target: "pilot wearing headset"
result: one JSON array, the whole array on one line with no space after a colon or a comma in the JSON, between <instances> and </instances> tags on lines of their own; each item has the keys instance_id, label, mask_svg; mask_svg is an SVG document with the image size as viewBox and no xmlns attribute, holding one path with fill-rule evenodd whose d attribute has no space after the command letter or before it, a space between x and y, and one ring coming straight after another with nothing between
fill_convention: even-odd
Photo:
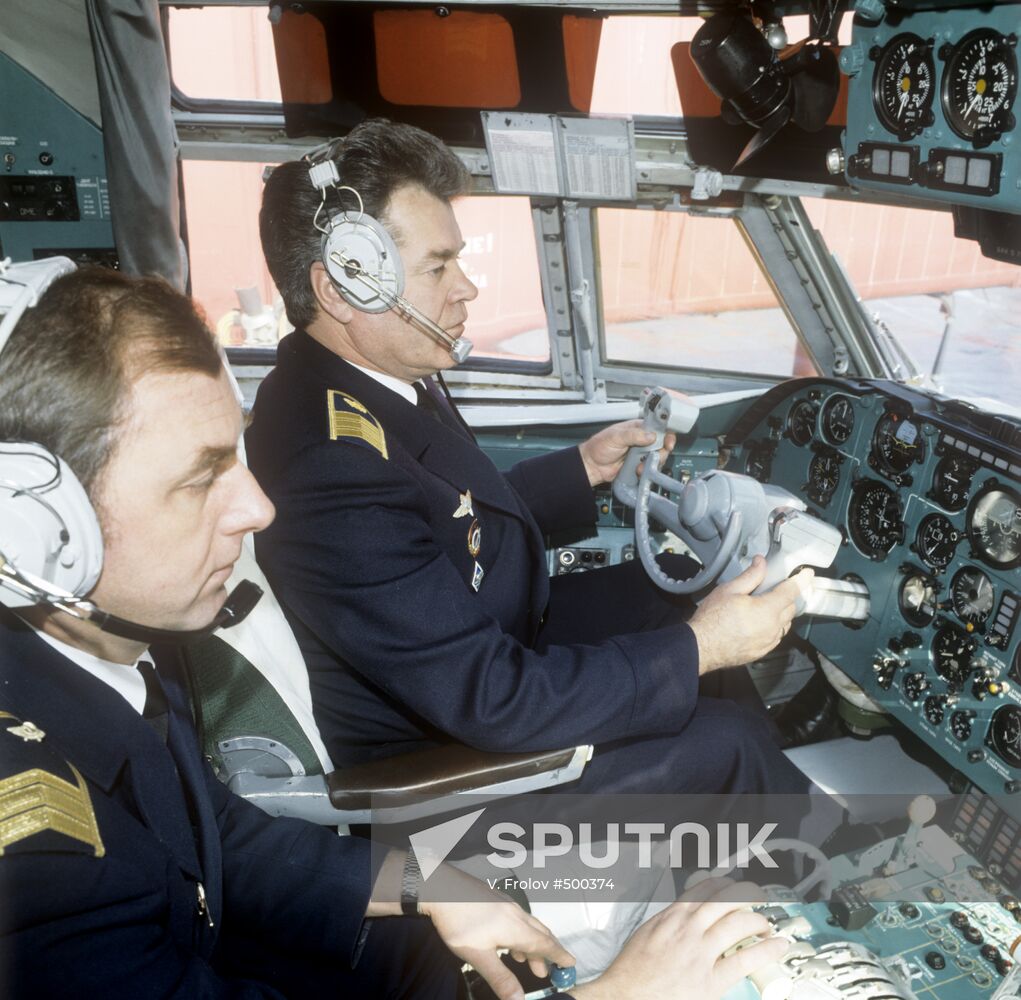
<instances>
[{"instance_id":1,"label":"pilot wearing headset","mask_svg":"<svg viewBox=\"0 0 1021 1000\"><path fill-rule=\"evenodd\" d=\"M277 365L260 387L246 441L251 468L278 509L277 522L256 540L257 555L292 623L309 669L316 719L332 759L340 765L453 740L496 752L596 744L595 757L569 792L801 792L809 784L776 748L765 718L722 698L705 697L714 671L751 661L774 647L790 625L799 582L790 580L763 597L749 596L763 577L760 563L714 593L697 609L652 587L637 563L549 580L542 536L563 530L590 531L595 523L594 485L613 479L631 445L651 442L636 421L613 425L573 448L520 462L505 474L482 452L434 375L463 359L471 345L463 338L470 302L478 294L456 260L463 241L449 202L466 190L468 176L456 156L434 137L414 127L377 120L365 122L331 147L274 169L265 187L259 227L267 263L296 330L279 344Z\"/></svg>"},{"instance_id":2,"label":"pilot wearing headset","mask_svg":"<svg viewBox=\"0 0 1021 1000\"><path fill-rule=\"evenodd\" d=\"M368 842L292 820L273 820L220 786L199 754L175 649L146 641L189 637L224 619L225 586L246 532L263 529L273 518L272 506L235 454L243 418L211 336L189 301L156 279L133 280L113 272L80 272L61 278L20 322L0 359L0 602L0 648L0 992L7 996L189 997L311 995L317 982L346 995L454 996L458 968L426 920L365 921L365 917L399 912L399 874L371 862ZM510 904L486 901L479 921L536 957L569 960L552 936ZM443 906L431 912L435 928L455 946L472 941ZM147 663L157 660L163 685Z\"/></svg>"},{"instance_id":3,"label":"pilot wearing headset","mask_svg":"<svg viewBox=\"0 0 1021 1000\"><path fill-rule=\"evenodd\" d=\"M224 588L246 532L264 529L274 509L236 455L242 415L211 336L189 301L162 282L93 269L60 278L21 321L0 356L0 904L0 995L27 998L90 994L113 998L326 996L458 997L458 964L439 940L485 975L501 999L523 995L495 952L502 945L541 971L545 960L569 966L571 957L542 924L475 881L444 865L441 878L446 897L475 903L441 903L407 881L407 862L400 851L375 859L368 843L296 820L270 818L221 786L200 754L188 703L179 644L239 619L259 596L244 584L229 598ZM747 935L767 933L768 923L739 903L742 893L708 884L650 921L600 980L573 992L577 1000L632 996L648 987L666 997L688 971L694 996L719 996L744 973L783 954L784 942L770 939L726 959L719 956ZM366 920L409 911L431 919Z\"/></svg>"}]
</instances>

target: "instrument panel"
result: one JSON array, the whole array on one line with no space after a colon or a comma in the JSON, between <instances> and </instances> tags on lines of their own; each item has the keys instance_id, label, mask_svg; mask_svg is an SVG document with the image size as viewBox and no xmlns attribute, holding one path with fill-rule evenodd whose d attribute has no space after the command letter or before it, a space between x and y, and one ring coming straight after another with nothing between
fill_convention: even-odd
<instances>
[{"instance_id":1,"label":"instrument panel","mask_svg":"<svg viewBox=\"0 0 1021 1000\"><path fill-rule=\"evenodd\" d=\"M1021 192L1017 185L1021 164L1013 146L1018 123L1014 111L1018 95L1018 38L1021 33L1021 5L994 4L978 13L973 9L933 11L885 11L877 17L856 18L851 44L841 51L840 67L849 77L847 128L844 137L845 171L852 186L896 191L900 194L1011 212L1021 211Z\"/></svg>"},{"instance_id":2,"label":"instrument panel","mask_svg":"<svg viewBox=\"0 0 1021 1000\"><path fill-rule=\"evenodd\" d=\"M802 618L797 632L856 681L882 708L897 717L986 793L1005 797L1004 808L1021 817L1021 668L1021 630L1017 626L1021 593L1021 426L936 396L885 381L796 380L777 387L755 402L728 437L735 448L729 467L783 487L805 500L811 513L839 527L845 541L828 575L864 582L870 590L871 613L864 624Z\"/></svg>"}]
</instances>

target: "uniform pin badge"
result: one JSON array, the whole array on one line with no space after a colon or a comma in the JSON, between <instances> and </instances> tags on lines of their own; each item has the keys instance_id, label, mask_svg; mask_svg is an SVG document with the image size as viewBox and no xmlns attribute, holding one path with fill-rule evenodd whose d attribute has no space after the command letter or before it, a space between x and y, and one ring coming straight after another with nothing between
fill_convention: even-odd
<instances>
[{"instance_id":1,"label":"uniform pin badge","mask_svg":"<svg viewBox=\"0 0 1021 1000\"><path fill-rule=\"evenodd\" d=\"M480 551L481 545L481 527L478 520L473 520L467 535L467 545L469 553L473 558L477 557Z\"/></svg>"},{"instance_id":2,"label":"uniform pin badge","mask_svg":"<svg viewBox=\"0 0 1021 1000\"><path fill-rule=\"evenodd\" d=\"M45 732L30 721L26 721L19 725L7 728L7 732L19 737L26 742L41 742L45 736Z\"/></svg>"},{"instance_id":3,"label":"uniform pin badge","mask_svg":"<svg viewBox=\"0 0 1021 1000\"><path fill-rule=\"evenodd\" d=\"M474 591L478 592L485 572L477 561L474 564L474 570L471 584Z\"/></svg>"},{"instance_id":4,"label":"uniform pin badge","mask_svg":"<svg viewBox=\"0 0 1021 1000\"><path fill-rule=\"evenodd\" d=\"M453 514L453 518L461 518L465 516L474 516L472 501L470 490L467 490L463 493L459 493L459 505Z\"/></svg>"}]
</instances>

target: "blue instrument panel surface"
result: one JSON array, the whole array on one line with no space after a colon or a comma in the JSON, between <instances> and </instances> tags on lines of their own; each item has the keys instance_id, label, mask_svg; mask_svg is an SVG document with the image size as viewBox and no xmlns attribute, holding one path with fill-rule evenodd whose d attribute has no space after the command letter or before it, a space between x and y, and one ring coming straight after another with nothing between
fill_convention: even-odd
<instances>
[{"instance_id":1,"label":"blue instrument panel surface","mask_svg":"<svg viewBox=\"0 0 1021 1000\"><path fill-rule=\"evenodd\" d=\"M0 92L3 96L3 123L0 127L0 243L4 255L21 262L62 253L81 263L116 264L101 130L6 55L0 52Z\"/></svg>"},{"instance_id":2,"label":"blue instrument panel surface","mask_svg":"<svg viewBox=\"0 0 1021 1000\"><path fill-rule=\"evenodd\" d=\"M1021 434L1018 423L972 410L964 405L889 382L801 380L782 384L759 399L730 432L736 448L729 467L785 488L806 501L810 511L840 529L845 540L828 575L865 582L870 594L870 616L863 624L808 617L796 622L797 633L854 680L883 710L901 721L1013 816L1021 819L1021 536Z\"/></svg>"},{"instance_id":3,"label":"blue instrument panel surface","mask_svg":"<svg viewBox=\"0 0 1021 1000\"><path fill-rule=\"evenodd\" d=\"M849 78L847 125L844 137L845 173L851 186L895 192L901 195L1008 212L1021 212L1021 163L1014 111L1018 88L1017 42L1021 29L1021 5L997 5L984 8L900 11L869 1L859 4L851 42L840 54L841 69Z\"/></svg>"}]
</instances>

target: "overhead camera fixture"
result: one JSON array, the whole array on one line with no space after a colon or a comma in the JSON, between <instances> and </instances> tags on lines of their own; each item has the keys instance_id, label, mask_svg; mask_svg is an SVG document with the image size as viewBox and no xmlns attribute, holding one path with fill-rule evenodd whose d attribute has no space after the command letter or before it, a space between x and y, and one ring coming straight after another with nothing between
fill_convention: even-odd
<instances>
[{"instance_id":1,"label":"overhead camera fixture","mask_svg":"<svg viewBox=\"0 0 1021 1000\"><path fill-rule=\"evenodd\" d=\"M790 122L811 133L823 127L836 101L839 85L839 71L836 58L829 47L813 42L806 43L797 51L782 61L771 44L777 40L774 24L770 26L772 36L769 40L746 15L725 13L712 16L697 31L691 43L691 57L704 81L723 102L722 117L730 124L746 123L757 130L740 155L734 166L740 166L759 152Z\"/></svg>"}]
</instances>

